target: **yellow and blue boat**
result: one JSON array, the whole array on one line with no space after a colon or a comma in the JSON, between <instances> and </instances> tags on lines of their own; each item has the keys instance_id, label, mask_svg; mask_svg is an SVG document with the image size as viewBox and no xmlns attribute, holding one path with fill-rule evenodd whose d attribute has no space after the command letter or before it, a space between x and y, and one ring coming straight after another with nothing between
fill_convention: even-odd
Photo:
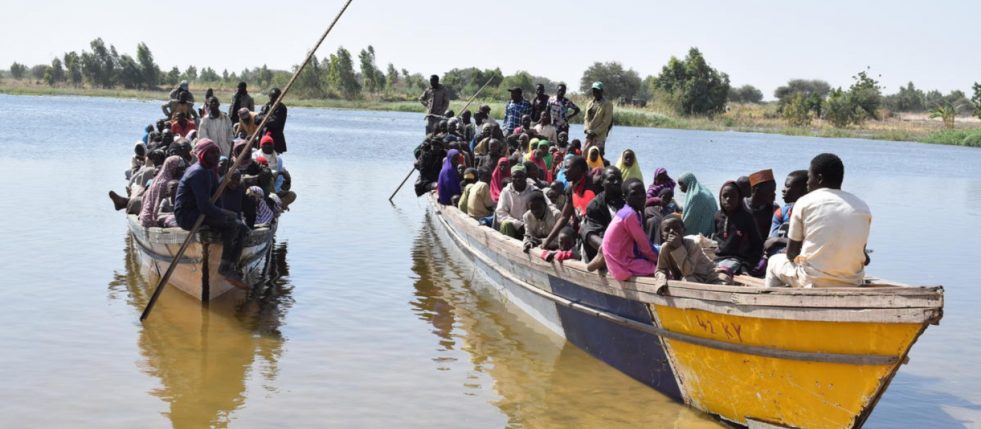
<instances>
[{"instance_id":1,"label":"yellow and blue boat","mask_svg":"<svg viewBox=\"0 0 981 429\"><path fill-rule=\"evenodd\" d=\"M754 428L860 428L907 357L912 346L929 325L938 323L943 313L943 287L914 287L870 278L863 287L798 289L763 287L759 279L739 278L740 286L721 286L672 281L659 294L652 278L637 278L621 282L607 275L589 272L581 261L545 262L536 255L523 253L521 243L483 226L453 207L440 205L430 196L430 215L436 217L440 236L454 243L492 283L499 295L554 332L613 367L676 400L730 422Z\"/></svg>"}]
</instances>

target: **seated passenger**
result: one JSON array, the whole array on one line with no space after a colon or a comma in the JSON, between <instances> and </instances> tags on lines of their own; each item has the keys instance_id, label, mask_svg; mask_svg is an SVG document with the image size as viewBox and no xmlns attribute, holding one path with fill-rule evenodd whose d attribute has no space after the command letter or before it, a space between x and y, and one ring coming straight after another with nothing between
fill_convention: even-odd
<instances>
[{"instance_id":1,"label":"seated passenger","mask_svg":"<svg viewBox=\"0 0 981 429\"><path fill-rule=\"evenodd\" d=\"M731 284L732 277L724 271L719 270L716 264L704 253L701 241L706 239L699 235L693 235L685 236L684 222L679 216L672 214L664 218L660 225L661 236L664 240L660 250L657 266L658 272L663 274L665 279L680 280L688 282L715 284Z\"/></svg>"},{"instance_id":2,"label":"seated passenger","mask_svg":"<svg viewBox=\"0 0 981 429\"><path fill-rule=\"evenodd\" d=\"M543 245L547 246L556 239L561 229L568 225L573 218L577 219L583 215L588 205L596 195L591 188L591 179L588 175L588 167L585 159L576 155L566 162L564 168L564 175L568 182L566 189L566 200L561 212L562 216L547 238L543 241Z\"/></svg>"},{"instance_id":3,"label":"seated passenger","mask_svg":"<svg viewBox=\"0 0 981 429\"><path fill-rule=\"evenodd\" d=\"M161 227L169 228L178 227L173 212L174 200L179 182L179 180L172 180L167 183L167 197L163 200L162 200L158 209L157 222Z\"/></svg>"},{"instance_id":4,"label":"seated passenger","mask_svg":"<svg viewBox=\"0 0 981 429\"><path fill-rule=\"evenodd\" d=\"M654 179L647 191L647 200L646 205L648 206L659 205L658 197L663 189L670 189L673 191L675 183L664 168L657 168L654 173Z\"/></svg>"},{"instance_id":5,"label":"seated passenger","mask_svg":"<svg viewBox=\"0 0 981 429\"><path fill-rule=\"evenodd\" d=\"M189 121L186 114L183 112L178 112L176 115L176 120L172 123L171 128L171 132L178 138L182 138L186 137L189 132L196 129L196 125L193 121Z\"/></svg>"},{"instance_id":6,"label":"seated passenger","mask_svg":"<svg viewBox=\"0 0 981 429\"><path fill-rule=\"evenodd\" d=\"M768 237L764 243L764 249L767 257L771 256L777 253L783 253L789 241L787 238L791 213L796 202L802 196L807 194L807 181L808 175L807 170L797 170L790 173L786 178L784 187L782 191L782 197L785 203L783 207L777 209L773 214L769 230Z\"/></svg>"},{"instance_id":7,"label":"seated passenger","mask_svg":"<svg viewBox=\"0 0 981 429\"><path fill-rule=\"evenodd\" d=\"M415 184L415 190L417 197L435 189L444 160L446 153L441 141L434 139L426 139L414 152L416 159L415 168L419 171L419 175Z\"/></svg>"},{"instance_id":8,"label":"seated passenger","mask_svg":"<svg viewBox=\"0 0 981 429\"><path fill-rule=\"evenodd\" d=\"M495 212L497 229L502 233L513 238L519 239L523 238L525 228L523 217L528 208L528 202L531 194L537 190L531 180L527 178L524 164L517 164L511 168L511 182L501 191Z\"/></svg>"},{"instance_id":9,"label":"seated passenger","mask_svg":"<svg viewBox=\"0 0 981 429\"><path fill-rule=\"evenodd\" d=\"M613 219L615 213L622 209L626 203L623 194L623 183L620 171L614 167L608 167L603 171L602 182L602 191L592 199L586 209L580 229L584 256L589 264L588 269L593 270L603 268L602 244L605 233Z\"/></svg>"},{"instance_id":10,"label":"seated passenger","mask_svg":"<svg viewBox=\"0 0 981 429\"><path fill-rule=\"evenodd\" d=\"M870 261L865 248L868 238L872 216L867 204L854 195L841 190L844 173L843 163L836 155L825 153L817 156L811 161L807 182L808 194L800 197L794 205L791 215L786 254L776 254L769 259L766 275L766 285L770 287L781 286L802 287L857 286L864 284L864 268Z\"/></svg>"},{"instance_id":11,"label":"seated passenger","mask_svg":"<svg viewBox=\"0 0 981 429\"><path fill-rule=\"evenodd\" d=\"M451 205L454 196L458 196L463 192L460 188L460 176L457 167L460 163L461 159L459 151L455 149L452 149L448 152L442 168L439 174L437 191L438 193L438 202L443 205Z\"/></svg>"},{"instance_id":12,"label":"seated passenger","mask_svg":"<svg viewBox=\"0 0 981 429\"><path fill-rule=\"evenodd\" d=\"M148 189L143 195L139 217L140 224L145 228L162 226L158 223L158 215L160 204L167 196L167 189L168 183L172 180L179 180L183 175L187 165L179 156L170 156L164 162L161 168Z\"/></svg>"},{"instance_id":13,"label":"seated passenger","mask_svg":"<svg viewBox=\"0 0 981 429\"><path fill-rule=\"evenodd\" d=\"M247 139L253 135L258 128L259 123L256 120L257 113L254 112L245 107L243 107L238 110L237 115L238 121L233 125L235 136L238 138Z\"/></svg>"},{"instance_id":14,"label":"seated passenger","mask_svg":"<svg viewBox=\"0 0 981 429\"><path fill-rule=\"evenodd\" d=\"M603 158L601 154L601 149L597 146L593 146L588 149L586 160L587 160L587 164L590 170L601 168L605 168L607 164Z\"/></svg>"},{"instance_id":15,"label":"seated passenger","mask_svg":"<svg viewBox=\"0 0 981 429\"><path fill-rule=\"evenodd\" d=\"M721 187L719 200L721 209L715 216L715 232L712 238L718 242L718 248L716 262L719 268L732 275L750 273L762 255L762 240L752 216L744 207L742 195L739 186L733 181L728 181Z\"/></svg>"},{"instance_id":16,"label":"seated passenger","mask_svg":"<svg viewBox=\"0 0 981 429\"><path fill-rule=\"evenodd\" d=\"M714 231L714 216L718 209L715 199L711 193L701 185L692 173L686 173L679 177L678 182L679 189L685 194L685 201L682 218L685 225L686 231L690 234L700 234L707 237L711 236Z\"/></svg>"},{"instance_id":17,"label":"seated passenger","mask_svg":"<svg viewBox=\"0 0 981 429\"><path fill-rule=\"evenodd\" d=\"M139 141L137 141L134 146L134 155L131 159L130 169L126 171L125 176L128 181L145 163L146 159L147 149L145 144Z\"/></svg>"},{"instance_id":18,"label":"seated passenger","mask_svg":"<svg viewBox=\"0 0 981 429\"><path fill-rule=\"evenodd\" d=\"M465 207L465 213L478 220L492 216L497 204L492 197L490 188L491 174L488 168L477 169L478 181L469 186L469 191L465 200L461 200L461 206Z\"/></svg>"},{"instance_id":19,"label":"seated passenger","mask_svg":"<svg viewBox=\"0 0 981 429\"><path fill-rule=\"evenodd\" d=\"M235 213L222 209L211 202L210 198L219 186L217 174L215 170L220 156L218 146L208 139L200 139L196 146L197 162L188 169L180 180L175 201L174 213L179 226L186 230L192 230L199 216L204 215L203 224L221 236L223 247L218 272L233 286L245 289L249 288L243 281L237 267L249 229Z\"/></svg>"},{"instance_id":20,"label":"seated passenger","mask_svg":"<svg viewBox=\"0 0 981 429\"><path fill-rule=\"evenodd\" d=\"M623 182L622 190L626 203L615 215L603 237L602 245L603 255L608 272L617 280L624 281L634 276L653 276L657 268L658 255L649 241L642 227L641 212L646 201L646 190L642 181L633 178Z\"/></svg>"},{"instance_id":21,"label":"seated passenger","mask_svg":"<svg viewBox=\"0 0 981 429\"><path fill-rule=\"evenodd\" d=\"M560 262L571 259L581 259L578 250L578 242L575 230L569 226L565 226L560 231L558 237L558 250L542 250L541 258L547 262L558 261Z\"/></svg>"},{"instance_id":22,"label":"seated passenger","mask_svg":"<svg viewBox=\"0 0 981 429\"><path fill-rule=\"evenodd\" d=\"M167 156L162 151L156 150L148 153L145 164L130 178L126 190L127 196L123 196L118 194L113 191L109 191L109 196L114 205L116 211L125 209L126 214L139 214L141 210L142 198L145 192L147 184L153 180Z\"/></svg>"},{"instance_id":23,"label":"seated passenger","mask_svg":"<svg viewBox=\"0 0 981 429\"><path fill-rule=\"evenodd\" d=\"M511 179L511 168L509 158L503 157L496 162L496 167L492 173L490 185L490 194L496 205L499 200L500 194Z\"/></svg>"},{"instance_id":24,"label":"seated passenger","mask_svg":"<svg viewBox=\"0 0 981 429\"><path fill-rule=\"evenodd\" d=\"M524 233L523 249L526 254L533 248L541 244L542 239L546 238L554 227L560 214L557 209L549 203L545 196L541 191L535 190L528 197L528 209L524 214L522 219L525 226ZM548 250L555 250L554 245Z\"/></svg>"},{"instance_id":25,"label":"seated passenger","mask_svg":"<svg viewBox=\"0 0 981 429\"><path fill-rule=\"evenodd\" d=\"M748 201L748 206L757 226L757 231L761 234L761 238L764 240L768 237L768 233L772 222L773 214L779 207L774 204L775 199L776 183L771 169L765 169L749 175L749 179L751 190Z\"/></svg>"},{"instance_id":26,"label":"seated passenger","mask_svg":"<svg viewBox=\"0 0 981 429\"><path fill-rule=\"evenodd\" d=\"M563 207L565 203L566 199L564 191L565 191L565 187L563 183L558 181L553 181L545 191L547 199L551 201L554 207L559 208Z\"/></svg>"},{"instance_id":27,"label":"seated passenger","mask_svg":"<svg viewBox=\"0 0 981 429\"><path fill-rule=\"evenodd\" d=\"M637 160L636 155L631 149L626 149L621 153L620 157L615 166L620 170L625 181L631 178L636 178L642 182L644 181L642 173Z\"/></svg>"}]
</instances>

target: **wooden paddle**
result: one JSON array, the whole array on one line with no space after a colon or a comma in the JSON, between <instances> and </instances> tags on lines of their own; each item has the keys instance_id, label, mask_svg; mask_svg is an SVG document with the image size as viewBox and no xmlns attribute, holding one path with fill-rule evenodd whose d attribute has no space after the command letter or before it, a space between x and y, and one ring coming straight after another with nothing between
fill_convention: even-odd
<instances>
[{"instance_id":1,"label":"wooden paddle","mask_svg":"<svg viewBox=\"0 0 981 429\"><path fill-rule=\"evenodd\" d=\"M278 107L295 82L299 75L313 57L316 51L336 24L353 0L347 0L330 25L321 36L315 45L308 53L304 61L296 70L280 94L269 109L269 114L264 115L263 119L248 140L250 147L255 143L261 131L265 126L269 118ZM148 317L161 293L175 270L178 261L183 255L205 219L205 215L201 214L197 219L166 271L159 281L146 307L139 318L142 323ZM210 198L212 204L220 197L229 182L231 176L238 168L250 151L243 150L236 158L221 181L217 190Z\"/></svg>"},{"instance_id":2,"label":"wooden paddle","mask_svg":"<svg viewBox=\"0 0 981 429\"><path fill-rule=\"evenodd\" d=\"M495 76L493 74L482 87L471 97L460 111L462 112L467 109L474 100L489 84ZM391 203L394 197L404 185L411 176L416 167L414 165L400 184L390 196L388 200ZM427 114L426 117L433 116L437 115Z\"/></svg>"}]
</instances>

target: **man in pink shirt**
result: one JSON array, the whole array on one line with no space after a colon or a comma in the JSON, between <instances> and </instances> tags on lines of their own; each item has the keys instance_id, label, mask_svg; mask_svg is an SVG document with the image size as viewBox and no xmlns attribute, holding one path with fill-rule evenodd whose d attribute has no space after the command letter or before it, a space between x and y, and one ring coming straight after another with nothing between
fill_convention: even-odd
<instances>
[{"instance_id":1,"label":"man in pink shirt","mask_svg":"<svg viewBox=\"0 0 981 429\"><path fill-rule=\"evenodd\" d=\"M658 254L651 245L642 225L642 214L646 201L646 190L642 181L632 177L622 184L626 203L623 208L616 212L604 236L602 244L603 252L607 269L614 278L621 281L627 280L634 276L652 276L657 268Z\"/></svg>"}]
</instances>

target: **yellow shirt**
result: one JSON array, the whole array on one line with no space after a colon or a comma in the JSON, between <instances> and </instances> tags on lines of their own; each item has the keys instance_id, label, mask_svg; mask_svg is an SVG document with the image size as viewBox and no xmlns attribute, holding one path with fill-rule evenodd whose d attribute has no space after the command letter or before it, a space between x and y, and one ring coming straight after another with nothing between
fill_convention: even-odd
<instances>
[{"instance_id":1,"label":"yellow shirt","mask_svg":"<svg viewBox=\"0 0 981 429\"><path fill-rule=\"evenodd\" d=\"M584 131L587 133L594 133L598 139L604 140L607 136L613 120L613 105L608 99L597 100L593 99L587 108L584 120Z\"/></svg>"}]
</instances>

